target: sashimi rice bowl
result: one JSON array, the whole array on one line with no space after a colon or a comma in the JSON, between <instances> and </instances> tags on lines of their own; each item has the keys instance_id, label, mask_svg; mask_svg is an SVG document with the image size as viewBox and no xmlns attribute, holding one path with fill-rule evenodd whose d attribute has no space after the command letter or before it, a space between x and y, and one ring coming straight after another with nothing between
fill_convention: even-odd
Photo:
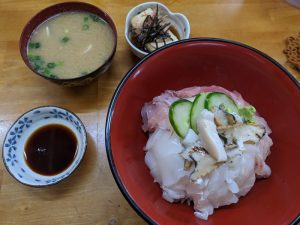
<instances>
[{"instance_id":1,"label":"sashimi rice bowl","mask_svg":"<svg viewBox=\"0 0 300 225\"><path fill-rule=\"evenodd\" d=\"M298 193L300 165L298 161L300 157L298 138L300 131L300 97L299 86L287 71L274 60L257 50L243 44L219 39L193 39L175 43L149 54L128 72L117 88L110 105L106 122L106 147L111 170L118 186L126 199L141 217L151 224L166 224L179 225L184 224L213 225L217 224L236 225L242 224L249 225L258 223L266 225L284 225L296 220L300 210L300 197Z\"/></svg>"},{"instance_id":2,"label":"sashimi rice bowl","mask_svg":"<svg viewBox=\"0 0 300 225\"><path fill-rule=\"evenodd\" d=\"M238 202L239 197L246 195L254 184L256 178L268 178L271 173L270 167L264 162L270 153L272 141L269 135L271 131L264 119L258 115L254 107L245 101L239 93L230 91L218 86L192 87L176 91L166 91L149 102L145 104L142 110L143 124L143 130L149 133L149 138L145 147L146 152L145 161L154 179L162 189L164 199L170 202L182 202L193 203L196 217L206 220L209 215L213 214L214 208Z\"/></svg>"}]
</instances>

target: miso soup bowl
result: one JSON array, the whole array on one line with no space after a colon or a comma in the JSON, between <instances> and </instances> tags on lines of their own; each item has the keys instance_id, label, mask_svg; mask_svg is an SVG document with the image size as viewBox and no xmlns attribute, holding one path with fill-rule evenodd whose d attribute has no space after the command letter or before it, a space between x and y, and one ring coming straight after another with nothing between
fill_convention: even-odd
<instances>
[{"instance_id":1,"label":"miso soup bowl","mask_svg":"<svg viewBox=\"0 0 300 225\"><path fill-rule=\"evenodd\" d=\"M3 162L8 172L18 181L23 184L34 187L44 187L56 184L68 178L79 166L85 154L87 146L87 134L84 125L78 117L70 111L66 109L54 106L42 106L30 110L19 117L9 129L4 140L2 154ZM54 124L60 125L69 129L75 135L77 143L77 150L71 163L71 164L62 171L54 175L43 175L31 169L25 158L25 147L29 139L34 133L34 132L43 127Z\"/></svg>"},{"instance_id":2,"label":"miso soup bowl","mask_svg":"<svg viewBox=\"0 0 300 225\"><path fill-rule=\"evenodd\" d=\"M107 71L111 64L116 50L117 42L117 31L114 23L110 16L107 13L93 5L87 3L79 2L64 2L66 3L61 3L50 6L37 13L35 16L33 16L25 26L21 35L19 43L20 52L23 59L28 68L36 74L41 77L57 84L69 87L75 86L79 86L87 84L94 80ZM114 46L112 52L104 64L100 65L97 69L85 75L78 77L63 79L48 77L36 71L30 63L28 57L27 52L27 48L31 35L37 27L47 20L59 14L70 12L82 12L94 14L98 16L105 21L106 21L111 28L113 32L114 38Z\"/></svg>"}]
</instances>

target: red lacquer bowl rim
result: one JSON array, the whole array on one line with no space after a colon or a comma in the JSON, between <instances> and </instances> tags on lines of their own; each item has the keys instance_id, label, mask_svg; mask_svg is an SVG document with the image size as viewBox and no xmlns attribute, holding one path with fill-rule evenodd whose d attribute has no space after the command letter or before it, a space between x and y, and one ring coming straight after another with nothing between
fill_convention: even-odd
<instances>
[{"instance_id":1,"label":"red lacquer bowl rim","mask_svg":"<svg viewBox=\"0 0 300 225\"><path fill-rule=\"evenodd\" d=\"M105 130L105 139L106 151L110 168L114 178L121 192L125 198L138 215L142 217L147 223L152 224L157 224L154 220L147 215L136 203L127 190L121 179L114 161L111 144L111 135L110 137L111 129L111 124L116 103L118 101L118 97L124 85L134 72L138 68L146 61L151 57L159 52L166 50L164 49L172 48L172 46L182 45L186 43L197 42L208 42L222 43L234 45L241 47L258 54L264 58L269 61L276 67L283 71L292 81L298 88L300 91L300 84L294 76L286 69L279 63L274 59L266 54L257 49L237 41L230 40L217 38L204 37L206 38L193 38L187 39L172 43L156 50L145 57L130 69L120 82L117 87L114 93L109 106L106 119ZM298 215L296 219L292 221L290 225L297 225L300 221L300 215Z\"/></svg>"}]
</instances>

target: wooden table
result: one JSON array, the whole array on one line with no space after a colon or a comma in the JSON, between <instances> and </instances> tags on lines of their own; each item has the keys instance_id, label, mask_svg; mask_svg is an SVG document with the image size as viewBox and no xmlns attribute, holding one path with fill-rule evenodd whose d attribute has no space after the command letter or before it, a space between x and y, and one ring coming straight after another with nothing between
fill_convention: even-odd
<instances>
[{"instance_id":1,"label":"wooden table","mask_svg":"<svg viewBox=\"0 0 300 225\"><path fill-rule=\"evenodd\" d=\"M134 6L143 1L124 1L120 0L100 1L93 0L89 2L107 11L114 20L119 34L117 51L112 65L109 71L98 80L87 86L69 89L55 85L33 74L24 64L19 53L18 43L21 31L26 22L37 12L45 7L60 1L51 0L40 1L27 0L0 0L0 70L1 74L0 83L0 142L2 146L6 132L19 115L32 108L44 105L55 105L65 107L76 113L82 120L87 128L89 144L86 155L78 170L67 180L55 186L47 188L33 188L25 186L19 183L8 174L1 159L0 164L0 224L4 225L17 224L73 224L145 224L124 199L117 187L111 174L107 160L105 148L104 129L107 110L109 102L118 83L126 72L139 60L131 54L124 37L124 25L127 12ZM191 27L191 37L214 37L230 39L250 45L266 53L285 66L296 78L300 79L300 74L286 65L286 56L282 53L285 38L291 35L296 35L300 30L300 10L289 5L283 0L270 0L266 1L256 0L249 1L233 0L225 0L213 1L203 0L169 1L161 1L173 11L183 12L189 19Z\"/></svg>"}]
</instances>

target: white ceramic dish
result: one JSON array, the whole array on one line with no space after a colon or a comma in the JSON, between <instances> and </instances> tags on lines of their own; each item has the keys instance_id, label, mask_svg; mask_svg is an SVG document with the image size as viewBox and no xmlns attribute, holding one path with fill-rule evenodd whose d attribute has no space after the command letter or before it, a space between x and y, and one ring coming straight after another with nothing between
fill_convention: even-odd
<instances>
[{"instance_id":1,"label":"white ceramic dish","mask_svg":"<svg viewBox=\"0 0 300 225\"><path fill-rule=\"evenodd\" d=\"M71 112L65 109L53 106L45 106L37 108L28 111L19 118L15 122L8 131L4 140L2 156L4 164L11 175L20 182L26 185L38 187L53 185L67 178L79 165L85 153L87 145L87 138L86 131L83 124L77 116ZM60 173L55 175L48 176L39 174L33 171L26 163L24 155L25 144L31 134L39 128L50 124L60 124L65 126L72 130L76 137L78 146L76 154L70 166Z\"/></svg>"},{"instance_id":2,"label":"white ceramic dish","mask_svg":"<svg viewBox=\"0 0 300 225\"><path fill-rule=\"evenodd\" d=\"M288 3L296 7L300 8L300 0L287 0Z\"/></svg>"},{"instance_id":3,"label":"white ceramic dish","mask_svg":"<svg viewBox=\"0 0 300 225\"><path fill-rule=\"evenodd\" d=\"M163 15L167 15L170 20L177 30L181 40L186 39L188 39L190 35L190 25L188 20L186 16L180 13L174 13L169 10L166 6L158 2L147 2L136 6L129 11L126 18L125 27L125 36L126 40L130 47L132 51L137 57L142 58L148 54L148 53L139 49L131 42L130 37L130 26L131 20L134 16L148 8L154 8L158 5L160 13Z\"/></svg>"}]
</instances>

